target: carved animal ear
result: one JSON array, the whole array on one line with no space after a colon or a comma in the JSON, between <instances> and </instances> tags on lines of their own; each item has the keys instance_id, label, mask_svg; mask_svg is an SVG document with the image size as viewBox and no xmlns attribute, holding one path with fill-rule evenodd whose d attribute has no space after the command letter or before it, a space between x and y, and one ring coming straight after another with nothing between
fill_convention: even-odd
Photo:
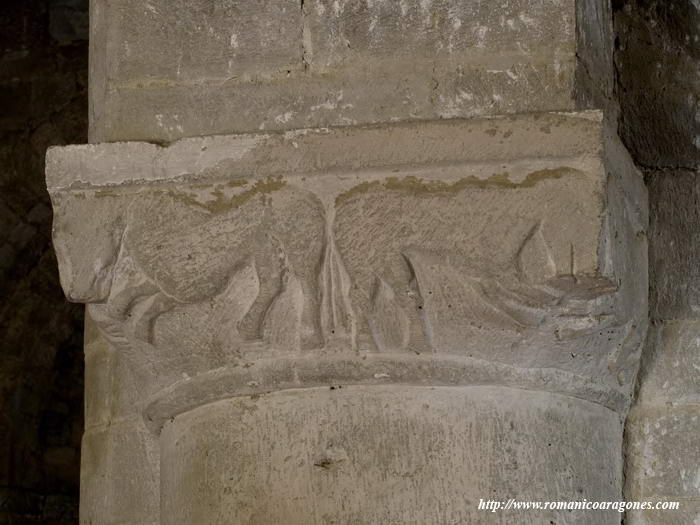
<instances>
[{"instance_id":1,"label":"carved animal ear","mask_svg":"<svg viewBox=\"0 0 700 525\"><path fill-rule=\"evenodd\" d=\"M212 299L212 309L211 318L213 322L210 326L218 326L214 339L223 343L240 340L239 324L249 311L257 298L260 290L260 284L258 274L253 261L250 261L232 275L225 290Z\"/></svg>"},{"instance_id":2,"label":"carved animal ear","mask_svg":"<svg viewBox=\"0 0 700 525\"><path fill-rule=\"evenodd\" d=\"M531 284L543 283L549 279L555 277L557 273L557 269L549 248L542 233L541 223L537 223L530 231L523 242L517 254L516 264L521 280L526 283Z\"/></svg>"},{"instance_id":3,"label":"carved animal ear","mask_svg":"<svg viewBox=\"0 0 700 525\"><path fill-rule=\"evenodd\" d=\"M372 293L368 321L373 338L379 351L403 351L408 347L410 331L409 319L396 299L395 293L389 285L381 278L376 278Z\"/></svg>"},{"instance_id":4,"label":"carved animal ear","mask_svg":"<svg viewBox=\"0 0 700 525\"><path fill-rule=\"evenodd\" d=\"M273 301L265 316L263 324L263 338L271 347L289 350L299 350L301 345L301 329L304 304L304 291L298 278L292 273L287 271L284 276L282 289Z\"/></svg>"}]
</instances>

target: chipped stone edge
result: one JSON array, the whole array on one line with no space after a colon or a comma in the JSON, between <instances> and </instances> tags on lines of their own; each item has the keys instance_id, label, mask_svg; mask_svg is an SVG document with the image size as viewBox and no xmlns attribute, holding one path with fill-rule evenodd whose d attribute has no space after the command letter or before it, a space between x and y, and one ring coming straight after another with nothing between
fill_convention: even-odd
<instances>
[{"instance_id":1,"label":"chipped stone edge","mask_svg":"<svg viewBox=\"0 0 700 525\"><path fill-rule=\"evenodd\" d=\"M490 117L470 120L458 119L333 128L303 129L285 132L211 136L181 139L165 146L144 142L123 142L52 147L48 149L46 157L47 186L50 193L64 191L127 185L209 181L223 178L254 177L259 179L284 175L360 171L367 169L383 169L451 163L455 164L542 157L556 158L599 154L602 148L602 111L584 111L575 113L557 112Z\"/></svg>"}]
</instances>

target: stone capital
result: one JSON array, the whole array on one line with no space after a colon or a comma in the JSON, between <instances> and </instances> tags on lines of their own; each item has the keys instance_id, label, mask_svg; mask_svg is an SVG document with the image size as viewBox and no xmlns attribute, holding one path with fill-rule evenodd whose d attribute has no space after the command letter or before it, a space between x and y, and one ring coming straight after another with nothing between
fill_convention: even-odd
<instances>
[{"instance_id":1,"label":"stone capital","mask_svg":"<svg viewBox=\"0 0 700 525\"><path fill-rule=\"evenodd\" d=\"M600 112L582 112L434 122L184 139L165 147L144 143L119 143L53 148L47 155L48 184L55 208L54 239L65 291L70 300L89 303L88 312L112 347L124 355L142 392L144 416L154 430L175 415L219 399L302 387L393 384L445 386L499 385L564 394L625 412L635 374L646 315L645 215L643 187L620 147L607 145Z\"/></svg>"}]
</instances>

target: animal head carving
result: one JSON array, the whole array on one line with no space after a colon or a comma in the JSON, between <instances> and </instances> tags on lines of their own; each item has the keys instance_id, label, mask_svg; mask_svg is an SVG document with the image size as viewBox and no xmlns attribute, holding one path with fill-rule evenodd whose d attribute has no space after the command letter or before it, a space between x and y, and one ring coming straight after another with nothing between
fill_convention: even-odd
<instances>
[{"instance_id":1,"label":"animal head carving","mask_svg":"<svg viewBox=\"0 0 700 525\"><path fill-rule=\"evenodd\" d=\"M90 303L98 303L106 301L109 296L114 273L114 267L118 257L124 230L122 202L112 198L113 206L101 199L72 198L56 195L53 198L54 209L53 244L61 264L59 266L61 283L67 297L71 302Z\"/></svg>"}]
</instances>

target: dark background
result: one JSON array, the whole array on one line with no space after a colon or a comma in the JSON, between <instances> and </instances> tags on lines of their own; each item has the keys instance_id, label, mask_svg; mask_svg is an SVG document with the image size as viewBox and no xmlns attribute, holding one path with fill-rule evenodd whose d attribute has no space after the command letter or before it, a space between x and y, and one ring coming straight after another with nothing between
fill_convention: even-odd
<instances>
[{"instance_id":1,"label":"dark background","mask_svg":"<svg viewBox=\"0 0 700 525\"><path fill-rule=\"evenodd\" d=\"M80 441L83 423L83 370L82 337L83 307L66 303L59 285L56 261L51 246L51 208L44 181L44 154L50 145L87 142L87 85L88 31L87 0L0 0L0 524L77 524Z\"/></svg>"}]
</instances>

